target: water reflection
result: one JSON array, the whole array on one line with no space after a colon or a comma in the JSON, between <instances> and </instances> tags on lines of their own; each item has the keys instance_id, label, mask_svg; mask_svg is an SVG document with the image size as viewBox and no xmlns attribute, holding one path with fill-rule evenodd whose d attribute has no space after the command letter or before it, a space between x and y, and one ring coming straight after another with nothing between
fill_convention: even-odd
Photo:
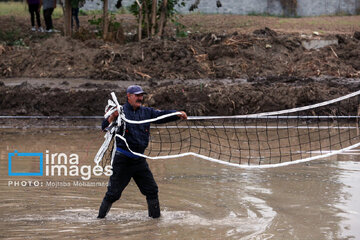
<instances>
[{"instance_id":1,"label":"water reflection","mask_svg":"<svg viewBox=\"0 0 360 240\"><path fill-rule=\"evenodd\" d=\"M360 239L360 204L359 206L360 198L360 162L346 161L340 161L335 163L337 168L341 169L339 176L339 181L343 183L344 186L341 192L339 203L334 206L338 208L342 211L338 215L342 220L339 225L342 231L340 235L343 235L351 237L354 239ZM358 155L349 155L350 159L358 159Z\"/></svg>"},{"instance_id":2,"label":"water reflection","mask_svg":"<svg viewBox=\"0 0 360 240\"><path fill-rule=\"evenodd\" d=\"M280 168L261 170L249 170L235 169L200 159L188 158L148 161L159 186L162 217L154 220L147 217L146 201L132 181L124 192L121 200L116 202L105 220L96 220L97 210L106 189L106 186L74 186L73 182L84 181L78 176L11 177L7 175L7 153L16 150L23 152L49 152L78 153L81 164L92 164L92 159L103 140L103 134L97 130L69 130L33 129L23 130L1 129L0 134L0 156L1 160L0 171L0 237L12 239L66 238L70 235L74 238L87 238L128 239L289 239L327 239L360 237L359 212L360 189L358 184L360 167L357 155L342 155L337 158ZM70 186L9 186L9 181L67 182ZM93 176L88 182L107 182L107 176Z\"/></svg>"}]
</instances>

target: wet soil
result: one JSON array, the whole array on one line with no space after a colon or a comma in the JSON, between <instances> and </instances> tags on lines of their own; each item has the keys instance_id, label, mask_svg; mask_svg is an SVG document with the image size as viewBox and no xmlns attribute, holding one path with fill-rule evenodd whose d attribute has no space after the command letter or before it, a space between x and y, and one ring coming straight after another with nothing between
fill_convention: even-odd
<instances>
[{"instance_id":1,"label":"wet soil","mask_svg":"<svg viewBox=\"0 0 360 240\"><path fill-rule=\"evenodd\" d=\"M315 24L306 24L306 21L314 22L314 18L306 19L283 19L263 17L229 16L215 15L207 16L189 15L181 19L189 35L183 38L176 37L174 26L168 25L166 37L162 39L145 39L140 42L134 41L135 36L130 34L136 27L136 21L129 15L120 15L126 35L126 43L121 44L115 40L106 42L96 37L92 31L93 26L87 25L85 16L81 20L83 28L71 38L63 37L61 33L49 34L29 31L28 19L13 17L1 17L0 26L3 33L17 32L17 36L9 40L9 34L2 34L0 49L0 115L102 115L104 107L111 91L115 91L118 96L124 96L127 84L136 83L143 85L149 93L146 99L146 105L159 108L173 108L186 111L193 115L222 115L245 114L283 109L307 105L340 96L359 89L360 65L360 27L356 22L360 17L330 17L317 18ZM306 41L331 40L332 45L325 45L310 49L304 48ZM55 19L55 28L62 30L62 19ZM330 26L323 23L330 20L336 23ZM11 41L17 37L18 42Z\"/></svg>"},{"instance_id":2,"label":"wet soil","mask_svg":"<svg viewBox=\"0 0 360 240\"><path fill-rule=\"evenodd\" d=\"M148 94L145 98L145 105L161 109L174 109L187 111L189 115L237 115L280 110L309 105L342 96L360 88L360 81L356 79L348 79L328 78L322 79L316 78L277 77L264 79L248 80L196 80L178 81L174 80L143 84L145 90ZM130 82L119 84L89 82L71 86L66 81L51 85L33 83L25 81L19 85L8 86L4 84L0 88L1 115L31 115L36 116L40 115L49 116L59 115L76 116L96 116L103 115L104 107L110 97L110 92L115 91L120 103L125 103L125 84L130 84Z\"/></svg>"}]
</instances>

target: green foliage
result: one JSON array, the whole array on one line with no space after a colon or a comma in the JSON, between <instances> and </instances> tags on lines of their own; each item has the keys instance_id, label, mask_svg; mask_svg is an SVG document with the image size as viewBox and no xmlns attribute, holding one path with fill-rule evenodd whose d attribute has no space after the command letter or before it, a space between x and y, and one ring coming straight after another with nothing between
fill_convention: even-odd
<instances>
[{"instance_id":1,"label":"green foliage","mask_svg":"<svg viewBox=\"0 0 360 240\"><path fill-rule=\"evenodd\" d=\"M88 10L84 11L86 15L102 15L103 14L103 10L101 9L97 10Z\"/></svg>"},{"instance_id":2,"label":"green foliage","mask_svg":"<svg viewBox=\"0 0 360 240\"><path fill-rule=\"evenodd\" d=\"M109 25L109 29L114 32L118 31L122 26L121 22L116 21L116 14L112 13L110 14Z\"/></svg>"},{"instance_id":3,"label":"green foliage","mask_svg":"<svg viewBox=\"0 0 360 240\"><path fill-rule=\"evenodd\" d=\"M90 24L91 25L96 26L97 31L96 35L100 37L102 36L103 32L102 26L103 20L102 16L99 17L94 15L93 18L88 20L88 21ZM120 28L122 27L120 22L117 22L116 19L116 14L112 13L110 13L109 22L109 26L108 26L111 31L115 31L115 32Z\"/></svg>"},{"instance_id":4,"label":"green foliage","mask_svg":"<svg viewBox=\"0 0 360 240\"><path fill-rule=\"evenodd\" d=\"M93 18L88 20L89 24L95 26L96 26L96 27L97 33L96 31L96 36L101 37L102 35L102 21L103 21L102 17L98 17L94 15Z\"/></svg>"},{"instance_id":5,"label":"green foliage","mask_svg":"<svg viewBox=\"0 0 360 240\"><path fill-rule=\"evenodd\" d=\"M45 39L50 37L50 34L41 33L37 32L32 32L34 33L30 34L26 31L24 31L20 28L16 27L12 27L14 28L8 30L4 30L0 29L0 44L6 45L9 46L19 46L26 47L28 42L33 40L40 39Z\"/></svg>"},{"instance_id":6,"label":"green foliage","mask_svg":"<svg viewBox=\"0 0 360 240\"><path fill-rule=\"evenodd\" d=\"M88 12L81 9L79 9L79 16L87 16L88 14Z\"/></svg>"},{"instance_id":7,"label":"green foliage","mask_svg":"<svg viewBox=\"0 0 360 240\"><path fill-rule=\"evenodd\" d=\"M186 26L177 21L173 21L176 28L176 37L180 37L179 38L183 37L187 37L188 35L187 31L186 30Z\"/></svg>"},{"instance_id":8,"label":"green foliage","mask_svg":"<svg viewBox=\"0 0 360 240\"><path fill-rule=\"evenodd\" d=\"M184 25L180 26L180 23L177 22L176 15L179 12L176 10L176 6L182 7L186 5L185 0L168 0L167 7L166 18L170 18L171 21L178 24L177 28L179 30L179 34L182 35L186 33L181 31L185 28L185 26ZM134 1L132 5L128 7L129 12L136 16L138 19L139 12L139 8L138 4ZM160 18L161 8L163 4L163 0L158 1L157 9L157 13L156 11L157 18ZM152 7L152 1L150 0L145 1L146 0L139 0L140 4L144 1L147 3L147 8L150 14ZM143 16L145 16L145 8L143 8ZM145 26L145 18L143 18L143 26Z\"/></svg>"},{"instance_id":9,"label":"green foliage","mask_svg":"<svg viewBox=\"0 0 360 240\"><path fill-rule=\"evenodd\" d=\"M129 12L129 11L126 7L122 7L116 11L116 13L121 14L128 14Z\"/></svg>"},{"instance_id":10,"label":"green foliage","mask_svg":"<svg viewBox=\"0 0 360 240\"><path fill-rule=\"evenodd\" d=\"M96 17L94 14L93 18L88 20L88 22L92 25L96 25L94 26L100 27L100 26L102 22L102 17Z\"/></svg>"},{"instance_id":11,"label":"green foliage","mask_svg":"<svg viewBox=\"0 0 360 240\"><path fill-rule=\"evenodd\" d=\"M21 29L17 28L16 29L5 31L0 30L0 42L2 42L6 45L13 46L25 46L25 44L22 38L22 34Z\"/></svg>"},{"instance_id":12,"label":"green foliage","mask_svg":"<svg viewBox=\"0 0 360 240\"><path fill-rule=\"evenodd\" d=\"M13 46L26 46L26 45L23 39L21 38L17 40L12 43Z\"/></svg>"},{"instance_id":13,"label":"green foliage","mask_svg":"<svg viewBox=\"0 0 360 240\"><path fill-rule=\"evenodd\" d=\"M133 4L128 7L128 9L130 12L131 13L136 16L138 16L139 12L139 8L136 2L133 3Z\"/></svg>"}]
</instances>

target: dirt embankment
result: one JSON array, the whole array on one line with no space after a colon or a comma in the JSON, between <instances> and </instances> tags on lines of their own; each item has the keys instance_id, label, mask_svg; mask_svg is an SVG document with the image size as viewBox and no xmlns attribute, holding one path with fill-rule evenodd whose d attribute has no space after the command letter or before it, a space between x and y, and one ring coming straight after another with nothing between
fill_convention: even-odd
<instances>
[{"instance_id":1,"label":"dirt embankment","mask_svg":"<svg viewBox=\"0 0 360 240\"><path fill-rule=\"evenodd\" d=\"M360 81L349 83L346 79L342 82L335 78L327 79L278 78L270 79L245 82L223 80L205 81L189 81L181 82L165 81L155 86L145 85L145 89L148 93L145 99L145 105L161 109L170 109L185 110L191 115L234 115L256 113L266 111L273 111L303 106L342 96L360 88ZM114 87L108 84L82 85L88 90L80 89L66 90L56 86L51 87L45 86L36 87L26 82L17 86L0 86L0 102L2 115L37 115L52 116L57 115L80 116L102 115L106 104ZM121 104L125 99L125 89L116 92Z\"/></svg>"},{"instance_id":2,"label":"dirt embankment","mask_svg":"<svg viewBox=\"0 0 360 240\"><path fill-rule=\"evenodd\" d=\"M308 77L319 76L360 77L360 40L352 36L346 35L340 35L320 37L310 35L288 34L281 34L269 29L262 29L250 34L240 34L220 35L213 33L191 35L187 38L175 38L160 40L155 39L121 45L110 43L106 43L101 40L93 39L82 41L66 38L59 35L54 35L42 41L31 43L29 47L5 47L1 54L0 65L0 77L40 77L63 78L79 78L125 80L151 80L156 81L166 79L192 79L255 78L273 76L289 76ZM332 39L336 44L317 49L305 50L303 43L320 39Z\"/></svg>"},{"instance_id":3,"label":"dirt embankment","mask_svg":"<svg viewBox=\"0 0 360 240\"><path fill-rule=\"evenodd\" d=\"M360 78L360 33L326 35L320 36L310 33L286 33L263 27L254 31L225 33L216 32L191 34L186 38L171 37L133 42L122 45L82 36L74 39L66 38L58 34L48 35L41 33L34 33L24 30L27 34L23 41L23 46L14 46L2 45L0 49L0 78L20 77L25 78L63 78L67 81L77 78L96 79L99 83L85 85L81 88L64 88L52 85L47 80L40 86L29 83L14 86L6 81L0 82L0 115L101 115L110 91L116 90L117 85L105 84L100 80L126 81L139 83L145 86L149 93L145 104L159 108L172 108L186 110L191 115L223 115L244 114L303 106L340 96L360 88L355 79L351 84L347 78ZM320 48L306 49L305 43L312 45L313 41L317 44L326 44ZM121 87L117 92L118 96L123 96L126 90Z\"/></svg>"}]
</instances>

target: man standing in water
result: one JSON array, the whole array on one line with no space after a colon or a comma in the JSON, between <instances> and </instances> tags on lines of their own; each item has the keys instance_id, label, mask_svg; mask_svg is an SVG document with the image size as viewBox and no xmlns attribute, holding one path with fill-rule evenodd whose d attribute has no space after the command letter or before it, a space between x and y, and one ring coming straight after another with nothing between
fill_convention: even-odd
<instances>
[{"instance_id":1,"label":"man standing in water","mask_svg":"<svg viewBox=\"0 0 360 240\"><path fill-rule=\"evenodd\" d=\"M117 145L115 156L113 162L113 174L110 178L108 188L99 210L98 218L104 218L114 202L120 199L122 192L133 177L142 194L146 196L149 217L156 218L160 217L160 209L158 197L158 187L145 158L135 155L130 151L143 154L148 145L150 132L150 123L142 124L134 124L126 123L126 130L124 136L128 144L129 148L126 145L126 143L117 137L116 141ZM167 114L175 112L174 110L164 111L156 110L152 108L142 106L144 92L140 86L136 85L132 85L127 88L127 102L123 105L123 109L126 119L138 121L155 118ZM187 119L187 114L181 111L179 115L156 121L155 123L164 123L181 119ZM119 116L117 110L108 119L104 119L102 126L103 131Z\"/></svg>"}]
</instances>

